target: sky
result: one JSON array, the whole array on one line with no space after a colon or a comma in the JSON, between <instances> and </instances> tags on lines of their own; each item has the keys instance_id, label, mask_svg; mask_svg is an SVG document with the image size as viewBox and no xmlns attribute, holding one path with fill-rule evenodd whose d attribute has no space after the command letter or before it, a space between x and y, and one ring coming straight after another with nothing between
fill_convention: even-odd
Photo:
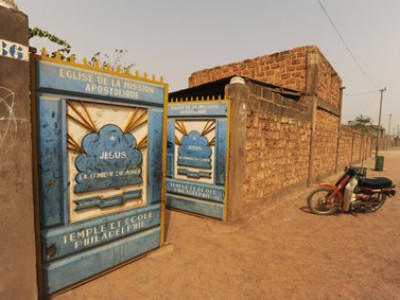
<instances>
[{"instance_id":1,"label":"sky","mask_svg":"<svg viewBox=\"0 0 400 300\"><path fill-rule=\"evenodd\" d=\"M380 101L382 96L381 125L392 134L398 135L400 123L400 20L400 0L249 0L245 1L211 0L192 1L188 0L124 0L102 1L76 0L63 1L55 0L14 0L19 9L28 15L30 28L39 27L69 42L78 61L84 57L90 58L98 51L115 59L114 49L127 50L122 59L124 65L135 64L134 70L163 77L169 85L169 90L174 91L187 88L189 75L195 71L275 53L306 45L316 45L330 62L343 81L344 91L342 115L342 124L361 115L369 117L378 125ZM59 48L44 39L34 38L29 43L40 50L43 46L53 51ZM386 87L385 92L379 92Z\"/></svg>"}]
</instances>

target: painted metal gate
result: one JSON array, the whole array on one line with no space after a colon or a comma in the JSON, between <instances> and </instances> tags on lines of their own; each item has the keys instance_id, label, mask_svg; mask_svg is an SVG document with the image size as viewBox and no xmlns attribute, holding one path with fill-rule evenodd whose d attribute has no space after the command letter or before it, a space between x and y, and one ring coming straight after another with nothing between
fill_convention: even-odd
<instances>
[{"instance_id":1,"label":"painted metal gate","mask_svg":"<svg viewBox=\"0 0 400 300\"><path fill-rule=\"evenodd\" d=\"M36 57L34 63L36 88L34 92L36 100L38 168L39 194L38 199L41 247L42 282L44 294L48 295L136 257L152 249L159 247L163 239L162 171L165 166L163 139L163 124L166 120L164 106L168 91L167 84L156 80L90 66L86 63L65 62L58 58L50 58L43 54Z\"/></svg>"},{"instance_id":2,"label":"painted metal gate","mask_svg":"<svg viewBox=\"0 0 400 300\"><path fill-rule=\"evenodd\" d=\"M168 108L167 168L167 206L171 208L221 219L226 221L227 201L227 183L229 148L229 101L225 99L199 100L195 101L186 99L187 100L170 100Z\"/></svg>"}]
</instances>

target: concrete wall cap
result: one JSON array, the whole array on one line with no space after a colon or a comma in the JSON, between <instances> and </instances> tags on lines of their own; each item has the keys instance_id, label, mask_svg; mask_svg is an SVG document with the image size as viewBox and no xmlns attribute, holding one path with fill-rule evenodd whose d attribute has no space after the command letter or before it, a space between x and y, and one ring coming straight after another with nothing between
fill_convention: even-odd
<instances>
[{"instance_id":1,"label":"concrete wall cap","mask_svg":"<svg viewBox=\"0 0 400 300\"><path fill-rule=\"evenodd\" d=\"M13 0L0 0L0 6L4 6L4 7L13 9L17 9L17 8Z\"/></svg>"}]
</instances>

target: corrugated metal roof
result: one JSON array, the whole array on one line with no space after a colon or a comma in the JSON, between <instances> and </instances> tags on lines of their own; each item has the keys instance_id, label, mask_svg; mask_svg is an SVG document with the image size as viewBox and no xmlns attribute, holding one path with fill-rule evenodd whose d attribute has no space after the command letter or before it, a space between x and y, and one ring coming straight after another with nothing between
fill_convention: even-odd
<instances>
[{"instance_id":1,"label":"corrugated metal roof","mask_svg":"<svg viewBox=\"0 0 400 300\"><path fill-rule=\"evenodd\" d=\"M230 80L234 77L239 75L235 75L227 77L218 80L190 88L184 89L169 93L169 99L173 99L191 97L195 98L197 97L201 98L202 97L212 96L219 97L223 98L225 93L225 86L230 83ZM268 88L272 91L283 95L292 98L299 98L303 94L299 91L285 88L271 84L255 80L244 76L239 76L244 78L246 82L250 82L254 84L260 85Z\"/></svg>"}]
</instances>

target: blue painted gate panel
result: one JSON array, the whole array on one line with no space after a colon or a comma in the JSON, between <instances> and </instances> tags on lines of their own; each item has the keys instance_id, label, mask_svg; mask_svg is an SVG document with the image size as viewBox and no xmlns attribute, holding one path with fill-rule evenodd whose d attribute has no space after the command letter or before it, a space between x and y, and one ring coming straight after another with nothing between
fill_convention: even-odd
<instances>
[{"instance_id":1,"label":"blue painted gate panel","mask_svg":"<svg viewBox=\"0 0 400 300\"><path fill-rule=\"evenodd\" d=\"M167 157L167 205L172 208L226 220L227 198L226 193L227 165L229 134L229 102L225 100L217 100L215 101L196 101L173 103L169 103L168 112Z\"/></svg>"},{"instance_id":2,"label":"blue painted gate panel","mask_svg":"<svg viewBox=\"0 0 400 300\"><path fill-rule=\"evenodd\" d=\"M41 58L35 60L36 78L39 201L44 295L48 295L136 257L159 246L163 229L161 222L162 174L164 102L166 85L161 82L131 77L75 64L61 63Z\"/></svg>"}]
</instances>

